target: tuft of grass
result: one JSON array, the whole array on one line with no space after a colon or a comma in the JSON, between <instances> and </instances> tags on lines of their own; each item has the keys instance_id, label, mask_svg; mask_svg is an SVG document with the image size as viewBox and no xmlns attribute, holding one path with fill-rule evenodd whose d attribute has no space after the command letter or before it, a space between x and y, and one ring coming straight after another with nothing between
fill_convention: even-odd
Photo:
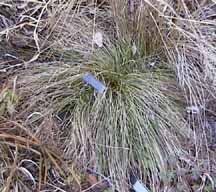
<instances>
[{"instance_id":1,"label":"tuft of grass","mask_svg":"<svg viewBox=\"0 0 216 192\"><path fill-rule=\"evenodd\" d=\"M0 37L4 40L3 45L7 40L15 47L15 51L25 65L24 75L19 83L18 92L24 95L20 101L18 108L19 114L26 122L34 133L39 135L44 143L50 140L56 141L54 137L49 137L49 127L46 122L39 129L37 125L48 113L56 117L61 124L60 128L61 134L57 136L61 142L65 158L75 160L77 167L88 166L93 166L101 173L111 178L114 184L121 191L127 188L127 178L130 171L135 169L143 180L154 189L159 186L165 189L171 183L183 181L188 188L188 178L174 174L179 167L178 155L184 153L181 144L190 129L185 129L186 125L182 114L182 106L178 96L182 94L176 86L180 87L187 106L199 109L200 113L196 115L188 116L188 121L193 129L196 142L191 141L190 149L195 159L191 157L186 160L191 168L191 158L194 164L205 159L203 167L210 172L212 164L210 158L211 152L208 147L205 124L210 102L215 100L215 22L215 4L212 0L196 1L133 0L87 1L61 1L51 0L46 2L37 1L26 3L25 8L19 8L21 12L17 21L0 32ZM107 87L106 91L101 95L95 92L89 85L85 85L82 78L86 72L90 72ZM103 36L103 50L98 50L92 41L95 32L100 32ZM13 3L10 13L15 11ZM55 62L39 63L46 60ZM5 14L0 11L3 17L5 21ZM12 53L5 49L4 53ZM170 165L173 160L174 168ZM182 162L185 157L180 156ZM38 59L38 62L31 63Z\"/></svg>"},{"instance_id":2,"label":"tuft of grass","mask_svg":"<svg viewBox=\"0 0 216 192\"><path fill-rule=\"evenodd\" d=\"M208 160L208 170L210 170L209 150L209 143L205 126L205 122L210 118L207 114L210 109L209 106L209 100L215 100L215 57L216 59L215 44L216 40L214 31L215 31L215 1L186 1L182 0L178 1L165 1L161 0L151 1L124 1L118 0L120 1L111 1L112 10L115 16L116 26L119 39L120 38L124 37L136 39L136 37L143 37L144 43L143 42L144 47L148 47L147 51L151 54L156 50L161 50L162 57L167 59L167 61L175 70L175 74L177 78L178 85L184 93L185 100L185 104L190 107L192 106L199 109L199 113L194 115L188 115L187 118L190 125L194 130L194 134L196 138L195 149L196 156L206 156ZM203 148L201 151L199 147Z\"/></svg>"},{"instance_id":3,"label":"tuft of grass","mask_svg":"<svg viewBox=\"0 0 216 192\"><path fill-rule=\"evenodd\" d=\"M163 180L162 173L165 173L169 164L169 158L173 157L177 157L185 152L178 139L185 139L189 131L180 113L181 109L181 104L172 92L177 91L175 83L175 77L174 72L162 59L157 66L151 67L149 57L142 54L134 54L132 50L132 45L126 41L115 42L111 47L95 51L91 59L83 63L75 62L71 64L51 66L42 65L37 68L35 74L35 79L26 87L23 84L22 87L29 88L34 88L34 93L31 100L40 105L45 109L42 113L50 112L51 111L58 116L65 125L62 129L65 146L65 157L70 158L82 163L82 167L88 165L89 161L103 174L111 177L118 189L127 189L126 183L128 175L131 169L136 169L144 180L149 180L152 187L155 187L156 181ZM83 82L82 77L87 72L91 73L107 87L103 94L99 94L91 87Z\"/></svg>"}]
</instances>

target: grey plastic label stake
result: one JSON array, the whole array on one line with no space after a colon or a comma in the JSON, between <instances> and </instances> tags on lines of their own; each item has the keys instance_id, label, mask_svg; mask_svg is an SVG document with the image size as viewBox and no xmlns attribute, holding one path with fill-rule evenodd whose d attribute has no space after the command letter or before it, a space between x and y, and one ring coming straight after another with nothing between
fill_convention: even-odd
<instances>
[{"instance_id":1,"label":"grey plastic label stake","mask_svg":"<svg viewBox=\"0 0 216 192\"><path fill-rule=\"evenodd\" d=\"M105 90L106 88L104 84L98 80L90 73L85 73L87 74L84 74L83 78L84 82L85 82L93 87L97 92L102 94Z\"/></svg>"},{"instance_id":2,"label":"grey plastic label stake","mask_svg":"<svg viewBox=\"0 0 216 192\"><path fill-rule=\"evenodd\" d=\"M149 192L145 186L141 183L139 181L135 181L137 182L133 185L133 189L136 191L134 192Z\"/></svg>"}]
</instances>

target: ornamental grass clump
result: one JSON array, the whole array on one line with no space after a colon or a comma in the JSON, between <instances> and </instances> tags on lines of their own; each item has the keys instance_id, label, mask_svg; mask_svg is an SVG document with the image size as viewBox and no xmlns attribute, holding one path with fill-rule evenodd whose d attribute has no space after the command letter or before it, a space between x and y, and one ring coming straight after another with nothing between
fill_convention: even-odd
<instances>
[{"instance_id":1,"label":"ornamental grass clump","mask_svg":"<svg viewBox=\"0 0 216 192\"><path fill-rule=\"evenodd\" d=\"M41 190L42 181L48 186L52 183L55 190L70 190L65 186L74 181L78 184L82 183L82 177L77 176L75 169L82 174L90 170L96 175L100 175L102 179L106 178L111 186L119 191L128 191L129 177L134 175L144 182L148 188L154 191L188 191L205 190L205 185L209 184L208 179L213 183L210 174L214 172L214 157L210 156L215 152L209 148L209 141L214 137L209 134L214 128L210 128L210 123L214 125L215 109L214 105L216 81L215 74L216 70L215 59L215 3L211 0L194 0L188 1L156 0L62 1L51 0L46 2L20 2L21 6L6 4L0 16L3 25L7 24L5 14L11 12L15 16L11 24L1 32L2 44L9 43L2 56L16 61L3 63L0 71L3 75L3 83L6 76L15 76L13 89L8 81L8 87L2 89L0 96L0 115L4 116L4 122L0 123L3 145L0 149L3 153L7 145L12 147L20 143L25 149L29 149L29 138L33 138L32 145L36 158L24 151L19 157L30 160L40 168L35 171L25 172L34 183L38 182L38 191ZM16 149L10 150L3 156L1 165L2 169L12 167L10 174L2 174L0 185L6 185L6 191L10 189L11 184L16 182L15 176L15 166L19 161L17 145ZM104 89L99 91L86 80L90 76L100 83ZM62 158L56 160L46 152L52 150L62 152ZM53 172L51 164L47 163L47 155L58 170L59 177ZM24 188L22 178L18 184L13 184L15 190ZM58 162L62 165L65 175L60 172ZM27 191L35 190L36 185ZM8 119L12 127L7 124ZM12 123L11 119L18 122Z\"/></svg>"},{"instance_id":2,"label":"ornamental grass clump","mask_svg":"<svg viewBox=\"0 0 216 192\"><path fill-rule=\"evenodd\" d=\"M131 43L124 41L115 42L112 46L95 51L90 59L82 63L51 65L40 65L34 69L34 80L29 81L27 87L34 90L34 94L30 100L33 101L43 109L42 113L51 112L58 117L63 124L62 129L62 141L64 141L64 152L65 158L73 159L85 166L93 166L101 173L111 178L118 188L123 187L127 187L126 183L130 170L137 170L140 175L145 181L147 178L152 186L159 180L163 181L163 176L166 172L170 158L176 158L184 152L178 139L184 139L188 132L185 128L185 122L180 114L181 108L181 103L179 100L175 83L175 76L171 68L162 60L154 66L150 65L149 56L144 56L133 51ZM106 87L105 91L101 94L94 90L94 88L84 82L83 78L86 73L90 73Z\"/></svg>"}]
</instances>

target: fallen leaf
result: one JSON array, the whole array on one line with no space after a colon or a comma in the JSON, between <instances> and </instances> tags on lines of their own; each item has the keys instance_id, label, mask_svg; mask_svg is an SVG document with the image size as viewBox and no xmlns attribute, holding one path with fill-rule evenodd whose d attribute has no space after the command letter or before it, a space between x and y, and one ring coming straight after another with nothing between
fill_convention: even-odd
<instances>
[{"instance_id":1,"label":"fallen leaf","mask_svg":"<svg viewBox=\"0 0 216 192\"><path fill-rule=\"evenodd\" d=\"M103 36L101 32L96 32L93 36L93 41L98 47L102 47L103 45Z\"/></svg>"},{"instance_id":2,"label":"fallen leaf","mask_svg":"<svg viewBox=\"0 0 216 192\"><path fill-rule=\"evenodd\" d=\"M87 177L87 182L88 180L89 184L94 185L97 183L98 183L98 181L96 177L97 176L91 175L93 174L88 174Z\"/></svg>"}]
</instances>

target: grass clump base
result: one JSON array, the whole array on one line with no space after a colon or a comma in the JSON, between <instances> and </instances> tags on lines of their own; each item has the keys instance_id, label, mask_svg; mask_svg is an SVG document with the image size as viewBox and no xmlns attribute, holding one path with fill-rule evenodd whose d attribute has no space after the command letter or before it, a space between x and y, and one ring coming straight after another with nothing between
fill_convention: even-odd
<instances>
[{"instance_id":1,"label":"grass clump base","mask_svg":"<svg viewBox=\"0 0 216 192\"><path fill-rule=\"evenodd\" d=\"M132 170L137 170L139 175L145 180L149 179L152 187L159 181L163 181L163 177L167 170L170 158L178 158L184 151L178 139L184 139L189 132L186 128L185 122L180 114L181 106L171 92L169 88L175 88L173 81L174 76L172 70L166 64L161 61L156 67L150 67L148 61L148 57L136 55L132 51L130 43L123 41L101 50L96 50L91 59L84 63L76 63L57 66L39 66L34 74L36 78L28 86L33 87L36 91L32 99L37 103L42 103L43 107L48 110L43 112L51 111L58 116L64 124L62 129L65 147L64 149L65 157L82 162L82 166L92 166L98 170L103 174L111 177L119 190L127 187L127 181L129 174ZM92 74L106 86L106 91L102 94L97 93L90 85L86 85L82 79L87 71ZM46 95L45 100L41 95Z\"/></svg>"}]
</instances>

